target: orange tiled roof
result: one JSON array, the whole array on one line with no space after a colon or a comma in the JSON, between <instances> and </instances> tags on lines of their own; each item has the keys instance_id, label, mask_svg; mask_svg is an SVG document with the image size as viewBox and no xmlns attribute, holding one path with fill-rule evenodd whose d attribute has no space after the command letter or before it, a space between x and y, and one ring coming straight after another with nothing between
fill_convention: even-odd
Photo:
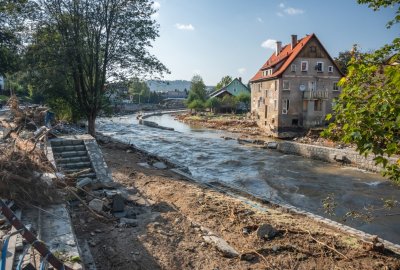
<instances>
[{"instance_id":1,"label":"orange tiled roof","mask_svg":"<svg viewBox=\"0 0 400 270\"><path fill-rule=\"evenodd\" d=\"M292 49L290 44L285 45L279 54L273 53L267 61L257 73L253 77L249 82L257 81L263 79L273 78L283 73L289 66L300 52L305 46L316 34L311 34L299 40L295 47ZM273 73L271 75L263 76L263 71L270 68L274 66L283 61L284 61L280 68L279 68Z\"/></svg>"}]
</instances>

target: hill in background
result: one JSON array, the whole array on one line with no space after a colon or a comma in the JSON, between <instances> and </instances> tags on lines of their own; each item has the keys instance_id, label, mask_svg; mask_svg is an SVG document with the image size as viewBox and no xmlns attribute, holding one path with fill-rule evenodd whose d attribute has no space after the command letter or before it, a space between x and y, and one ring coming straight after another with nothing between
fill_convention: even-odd
<instances>
[{"instance_id":1,"label":"hill in background","mask_svg":"<svg viewBox=\"0 0 400 270\"><path fill-rule=\"evenodd\" d=\"M185 91L185 88L188 92L189 91L191 86L191 82L190 81L182 80L173 80L171 81L167 80L163 81L159 80L149 80L148 79L147 84L152 92L158 92L179 91ZM215 88L212 86L207 86L207 91L211 91Z\"/></svg>"}]
</instances>

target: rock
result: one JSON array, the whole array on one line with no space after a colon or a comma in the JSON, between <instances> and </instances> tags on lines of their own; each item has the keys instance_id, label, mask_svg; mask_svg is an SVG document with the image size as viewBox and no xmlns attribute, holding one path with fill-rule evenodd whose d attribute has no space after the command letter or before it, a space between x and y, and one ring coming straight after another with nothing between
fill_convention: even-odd
<instances>
[{"instance_id":1,"label":"rock","mask_svg":"<svg viewBox=\"0 0 400 270\"><path fill-rule=\"evenodd\" d=\"M102 200L98 199L93 199L93 200L89 202L89 207L95 211L98 212L102 212L103 207L103 203L104 203Z\"/></svg>"},{"instance_id":2,"label":"rock","mask_svg":"<svg viewBox=\"0 0 400 270\"><path fill-rule=\"evenodd\" d=\"M120 220L120 224L123 225L127 225L131 227L135 227L138 226L137 220L135 219L121 218Z\"/></svg>"},{"instance_id":3,"label":"rock","mask_svg":"<svg viewBox=\"0 0 400 270\"><path fill-rule=\"evenodd\" d=\"M77 181L76 186L78 188L83 188L87 186L92 185L92 184L94 181L93 179L86 177L84 178L80 179L82 180Z\"/></svg>"},{"instance_id":4,"label":"rock","mask_svg":"<svg viewBox=\"0 0 400 270\"><path fill-rule=\"evenodd\" d=\"M240 255L240 260L245 261L251 261L255 259L256 257L257 256L253 253L252 252L248 253L244 253Z\"/></svg>"},{"instance_id":5,"label":"rock","mask_svg":"<svg viewBox=\"0 0 400 270\"><path fill-rule=\"evenodd\" d=\"M96 229L95 232L97 233L101 233L103 232L99 229Z\"/></svg>"},{"instance_id":6,"label":"rock","mask_svg":"<svg viewBox=\"0 0 400 270\"><path fill-rule=\"evenodd\" d=\"M269 240L273 238L277 235L278 231L271 226L272 225L267 224L263 224L258 228L257 232L257 236L261 239Z\"/></svg>"},{"instance_id":7,"label":"rock","mask_svg":"<svg viewBox=\"0 0 400 270\"><path fill-rule=\"evenodd\" d=\"M113 215L117 218L123 218L127 216L127 213L124 211L120 212L114 212Z\"/></svg>"},{"instance_id":8,"label":"rock","mask_svg":"<svg viewBox=\"0 0 400 270\"><path fill-rule=\"evenodd\" d=\"M158 169L166 169L168 168L166 164L162 162L157 162L152 165L152 166Z\"/></svg>"},{"instance_id":9,"label":"rock","mask_svg":"<svg viewBox=\"0 0 400 270\"><path fill-rule=\"evenodd\" d=\"M112 210L114 212L120 212L124 211L125 206L124 202L125 202L124 198L119 194L117 194L113 197Z\"/></svg>"},{"instance_id":10,"label":"rock","mask_svg":"<svg viewBox=\"0 0 400 270\"><path fill-rule=\"evenodd\" d=\"M91 236L95 236L96 235L95 232L91 232L91 234L90 232Z\"/></svg>"},{"instance_id":11,"label":"rock","mask_svg":"<svg viewBox=\"0 0 400 270\"><path fill-rule=\"evenodd\" d=\"M205 241L206 242L212 244L221 252L224 257L230 258L234 258L239 256L239 253L223 239L214 235L205 235L207 236L203 236L203 238Z\"/></svg>"},{"instance_id":12,"label":"rock","mask_svg":"<svg viewBox=\"0 0 400 270\"><path fill-rule=\"evenodd\" d=\"M133 150L129 149L125 151L127 152L125 153L133 153Z\"/></svg>"},{"instance_id":13,"label":"rock","mask_svg":"<svg viewBox=\"0 0 400 270\"><path fill-rule=\"evenodd\" d=\"M276 142L267 142L267 147L270 149L277 149L278 147L278 143Z\"/></svg>"},{"instance_id":14,"label":"rock","mask_svg":"<svg viewBox=\"0 0 400 270\"><path fill-rule=\"evenodd\" d=\"M147 168L151 168L149 164L146 162L142 162L144 163L137 163L137 165Z\"/></svg>"}]
</instances>

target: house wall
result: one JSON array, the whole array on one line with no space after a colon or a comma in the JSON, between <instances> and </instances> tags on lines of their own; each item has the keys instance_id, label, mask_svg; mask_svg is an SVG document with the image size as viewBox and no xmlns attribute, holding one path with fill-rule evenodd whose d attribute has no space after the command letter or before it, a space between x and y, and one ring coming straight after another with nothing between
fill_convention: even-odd
<instances>
[{"instance_id":1,"label":"house wall","mask_svg":"<svg viewBox=\"0 0 400 270\"><path fill-rule=\"evenodd\" d=\"M234 79L229 85L225 87L228 92L235 96L237 96L242 92L249 93L249 89L242 84L238 79Z\"/></svg>"},{"instance_id":2,"label":"house wall","mask_svg":"<svg viewBox=\"0 0 400 270\"><path fill-rule=\"evenodd\" d=\"M267 134L278 137L289 137L294 136L308 128L325 125L325 116L332 111L332 100L340 95L340 89L334 91L334 84L338 82L341 78L341 74L318 41L314 38L308 42L306 46L281 76L280 78L251 84L252 102L252 113L256 120L259 126L265 130ZM308 62L308 71L302 71L301 67L302 60ZM323 62L323 67L322 71L315 70L318 62ZM284 108L284 100L289 100L289 109L285 112ZM328 66L332 66L332 71L328 71ZM265 114L265 104L269 111ZM295 70L292 70L292 65L295 65ZM273 104L277 101L277 107ZM277 91L274 87L276 83Z\"/></svg>"},{"instance_id":3,"label":"house wall","mask_svg":"<svg viewBox=\"0 0 400 270\"><path fill-rule=\"evenodd\" d=\"M255 83L251 83L251 110L253 117L257 120L258 126L264 130L268 135L276 136L277 134L279 112L280 108L279 99L279 79Z\"/></svg>"}]
</instances>

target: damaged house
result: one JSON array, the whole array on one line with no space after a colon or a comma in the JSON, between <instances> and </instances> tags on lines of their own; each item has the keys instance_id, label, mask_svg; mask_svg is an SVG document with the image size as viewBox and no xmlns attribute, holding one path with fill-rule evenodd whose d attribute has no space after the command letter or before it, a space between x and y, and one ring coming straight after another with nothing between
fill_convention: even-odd
<instances>
[{"instance_id":1,"label":"damaged house","mask_svg":"<svg viewBox=\"0 0 400 270\"><path fill-rule=\"evenodd\" d=\"M259 126L269 135L280 138L297 136L310 128L322 126L326 124L325 118L327 114L331 113L333 100L339 96L341 88L337 85L343 75L329 54L315 34L310 34L298 40L297 35L291 35L291 43L283 46L280 41L276 41L276 50L254 76L250 81L251 93L251 111Z\"/></svg>"}]
</instances>

